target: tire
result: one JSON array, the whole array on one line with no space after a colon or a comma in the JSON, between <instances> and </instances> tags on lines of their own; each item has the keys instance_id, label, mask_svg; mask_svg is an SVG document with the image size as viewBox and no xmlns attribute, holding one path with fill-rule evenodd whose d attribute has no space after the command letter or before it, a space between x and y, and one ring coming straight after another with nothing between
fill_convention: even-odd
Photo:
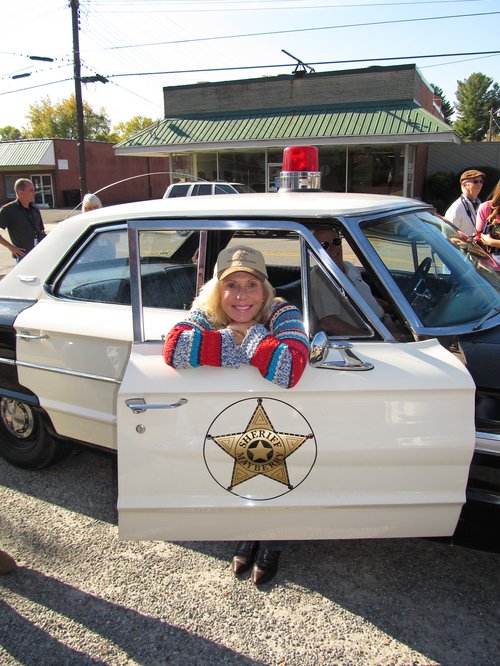
<instances>
[{"instance_id":1,"label":"tire","mask_svg":"<svg viewBox=\"0 0 500 666\"><path fill-rule=\"evenodd\" d=\"M58 458L60 451L59 443L47 432L40 410L25 402L9 397L0 397L0 454L5 460L18 467L33 469L39 469L45 467Z\"/></svg>"}]
</instances>

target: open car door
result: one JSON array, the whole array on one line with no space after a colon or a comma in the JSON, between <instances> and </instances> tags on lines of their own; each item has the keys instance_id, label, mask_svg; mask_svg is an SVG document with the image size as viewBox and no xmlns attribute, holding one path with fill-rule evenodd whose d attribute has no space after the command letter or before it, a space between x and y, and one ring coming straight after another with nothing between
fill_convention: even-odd
<instances>
[{"instance_id":1,"label":"open car door","mask_svg":"<svg viewBox=\"0 0 500 666\"><path fill-rule=\"evenodd\" d=\"M174 370L163 362L160 329L165 332L184 317L182 310L155 311L157 333L150 336L149 313L142 310L139 289L139 262L134 270L131 256L131 275L136 274L136 285L132 287L135 342L117 398L119 495L118 505L120 537L128 539L179 540L248 540L441 536L453 534L465 497L465 488L474 445L474 385L466 369L435 340L407 343L366 340L353 342L347 356L341 344L324 338L315 341L314 355L296 387L287 391L264 379L254 367ZM131 225L131 247L139 246L139 229Z\"/></svg>"}]
</instances>

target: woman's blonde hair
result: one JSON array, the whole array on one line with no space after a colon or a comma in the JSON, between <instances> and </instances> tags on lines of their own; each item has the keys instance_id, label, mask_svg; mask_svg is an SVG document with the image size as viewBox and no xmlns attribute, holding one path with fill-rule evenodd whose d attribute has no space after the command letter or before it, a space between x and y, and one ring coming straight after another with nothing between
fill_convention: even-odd
<instances>
[{"instance_id":1,"label":"woman's blonde hair","mask_svg":"<svg viewBox=\"0 0 500 666\"><path fill-rule=\"evenodd\" d=\"M222 281L218 281L217 277L214 277L203 285L198 296L193 301L192 308L199 308L204 311L213 326L217 329L226 327L230 320L224 312L221 306L221 297L220 299ZM275 297L275 290L266 278L263 283L265 296L263 303L256 318L258 323L264 323L268 320L270 313L270 307Z\"/></svg>"}]
</instances>

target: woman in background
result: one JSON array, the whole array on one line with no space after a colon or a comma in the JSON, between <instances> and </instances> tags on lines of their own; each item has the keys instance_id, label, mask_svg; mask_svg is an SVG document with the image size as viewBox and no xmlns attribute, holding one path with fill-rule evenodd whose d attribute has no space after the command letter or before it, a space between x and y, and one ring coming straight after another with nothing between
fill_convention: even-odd
<instances>
[{"instance_id":1,"label":"woman in background","mask_svg":"<svg viewBox=\"0 0 500 666\"><path fill-rule=\"evenodd\" d=\"M476 224L476 238L490 254L494 255L500 261L500 182L499 180L493 191L491 198L479 206Z\"/></svg>"}]
</instances>

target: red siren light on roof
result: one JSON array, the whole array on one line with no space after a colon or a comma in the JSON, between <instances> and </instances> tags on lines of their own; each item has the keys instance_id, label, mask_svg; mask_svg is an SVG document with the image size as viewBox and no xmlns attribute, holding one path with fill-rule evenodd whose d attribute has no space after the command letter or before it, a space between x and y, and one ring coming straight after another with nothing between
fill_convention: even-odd
<instances>
[{"instance_id":1,"label":"red siren light on roof","mask_svg":"<svg viewBox=\"0 0 500 666\"><path fill-rule=\"evenodd\" d=\"M319 169L318 149L313 146L292 146L284 148L283 159L283 171L310 171L317 172Z\"/></svg>"},{"instance_id":2,"label":"red siren light on roof","mask_svg":"<svg viewBox=\"0 0 500 666\"><path fill-rule=\"evenodd\" d=\"M283 165L280 177L280 186L279 191L302 190L320 190L320 179L318 149L314 146L289 146L284 149L283 158Z\"/></svg>"}]
</instances>

